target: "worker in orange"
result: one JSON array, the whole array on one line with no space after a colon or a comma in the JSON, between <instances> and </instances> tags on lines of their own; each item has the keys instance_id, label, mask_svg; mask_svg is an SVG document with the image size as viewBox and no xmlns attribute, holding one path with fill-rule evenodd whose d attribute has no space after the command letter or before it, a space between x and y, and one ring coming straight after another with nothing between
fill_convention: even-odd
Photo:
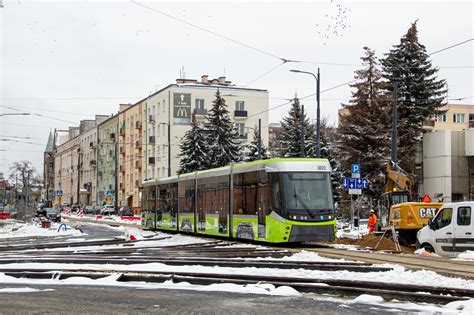
<instances>
[{"instance_id":1,"label":"worker in orange","mask_svg":"<svg viewBox=\"0 0 474 315\"><path fill-rule=\"evenodd\" d=\"M370 214L368 222L369 231L368 234L371 234L374 230L377 223L377 216L375 214L374 209L370 210Z\"/></svg>"}]
</instances>

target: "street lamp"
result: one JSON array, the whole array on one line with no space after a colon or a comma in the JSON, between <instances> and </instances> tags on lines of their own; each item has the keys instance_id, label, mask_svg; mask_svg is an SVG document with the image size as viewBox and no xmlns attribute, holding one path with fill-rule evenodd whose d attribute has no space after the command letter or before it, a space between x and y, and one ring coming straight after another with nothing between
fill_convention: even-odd
<instances>
[{"instance_id":1,"label":"street lamp","mask_svg":"<svg viewBox=\"0 0 474 315\"><path fill-rule=\"evenodd\" d=\"M290 70L291 72L302 73L311 75L315 78L316 82L316 93L317 111L316 124L317 122L316 129L316 158L320 158L320 76L319 67L318 70L317 75L313 74L313 73L294 69Z\"/></svg>"},{"instance_id":2,"label":"street lamp","mask_svg":"<svg viewBox=\"0 0 474 315\"><path fill-rule=\"evenodd\" d=\"M5 116L9 115L7 116L11 116L18 115L16 116L23 115L30 115L30 113L2 113L4 114L0 114L0 116Z\"/></svg>"}]
</instances>

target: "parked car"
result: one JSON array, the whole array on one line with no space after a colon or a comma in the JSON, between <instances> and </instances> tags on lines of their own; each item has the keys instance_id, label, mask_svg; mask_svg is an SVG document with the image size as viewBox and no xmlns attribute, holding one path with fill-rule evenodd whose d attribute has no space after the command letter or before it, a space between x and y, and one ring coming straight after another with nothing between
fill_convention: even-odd
<instances>
[{"instance_id":1,"label":"parked car","mask_svg":"<svg viewBox=\"0 0 474 315\"><path fill-rule=\"evenodd\" d=\"M104 205L100 210L100 214L103 215L110 215L115 214L115 207L112 205Z\"/></svg>"},{"instance_id":2,"label":"parked car","mask_svg":"<svg viewBox=\"0 0 474 315\"><path fill-rule=\"evenodd\" d=\"M71 213L76 212L77 214L77 210L81 207L79 205L75 204L71 206Z\"/></svg>"},{"instance_id":3,"label":"parked car","mask_svg":"<svg viewBox=\"0 0 474 315\"><path fill-rule=\"evenodd\" d=\"M474 220L473 215L474 205L474 201L467 201L465 202L457 202L444 204L438 211L433 219L429 219L428 225L419 230L417 236L417 248L424 248L426 251L435 253L442 256L455 257L461 252L474 249Z\"/></svg>"},{"instance_id":4,"label":"parked car","mask_svg":"<svg viewBox=\"0 0 474 315\"><path fill-rule=\"evenodd\" d=\"M121 207L118 212L118 215L123 216L133 216L133 211L127 206L123 206L125 207Z\"/></svg>"},{"instance_id":5,"label":"parked car","mask_svg":"<svg viewBox=\"0 0 474 315\"><path fill-rule=\"evenodd\" d=\"M56 222L60 222L61 220L60 211L54 208L45 208L42 210L46 212L46 213L45 217L51 221Z\"/></svg>"},{"instance_id":6,"label":"parked car","mask_svg":"<svg viewBox=\"0 0 474 315\"><path fill-rule=\"evenodd\" d=\"M96 208L95 206L91 205L86 205L84 208L84 214L95 214Z\"/></svg>"}]
</instances>

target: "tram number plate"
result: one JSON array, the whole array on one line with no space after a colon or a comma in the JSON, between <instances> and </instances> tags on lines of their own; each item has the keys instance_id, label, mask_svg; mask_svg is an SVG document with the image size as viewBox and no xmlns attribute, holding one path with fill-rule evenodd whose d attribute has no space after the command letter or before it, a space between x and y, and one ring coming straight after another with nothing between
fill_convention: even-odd
<instances>
[{"instance_id":1,"label":"tram number plate","mask_svg":"<svg viewBox=\"0 0 474 315\"><path fill-rule=\"evenodd\" d=\"M436 213L437 209L438 208L426 208L422 207L424 208L420 208L419 213L420 211L420 217L423 218L430 217L434 217Z\"/></svg>"},{"instance_id":2,"label":"tram number plate","mask_svg":"<svg viewBox=\"0 0 474 315\"><path fill-rule=\"evenodd\" d=\"M326 170L326 166L324 165L318 165L317 168L317 170Z\"/></svg>"}]
</instances>

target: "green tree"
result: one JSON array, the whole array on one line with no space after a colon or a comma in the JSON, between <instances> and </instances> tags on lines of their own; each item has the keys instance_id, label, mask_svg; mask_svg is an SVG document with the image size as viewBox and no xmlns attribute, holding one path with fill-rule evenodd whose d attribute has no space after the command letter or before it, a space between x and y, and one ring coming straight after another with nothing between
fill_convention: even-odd
<instances>
[{"instance_id":1,"label":"green tree","mask_svg":"<svg viewBox=\"0 0 474 315\"><path fill-rule=\"evenodd\" d=\"M180 162L180 166L177 172L179 174L189 173L194 171L206 169L208 165L208 143L206 139L206 131L204 125L197 122L194 113L192 116L191 129L188 130L183 137L180 146L180 152L179 157L181 158Z\"/></svg>"},{"instance_id":2,"label":"green tree","mask_svg":"<svg viewBox=\"0 0 474 315\"><path fill-rule=\"evenodd\" d=\"M300 157L301 130L302 130L301 126L302 108L299 100L296 95L292 100L291 107L288 113L288 116L282 119L281 124L283 129L281 136L282 147L279 153L280 157ZM306 113L303 113L303 119L304 157L315 157L315 142L314 144L315 130L313 125L312 125L307 117Z\"/></svg>"},{"instance_id":3,"label":"green tree","mask_svg":"<svg viewBox=\"0 0 474 315\"><path fill-rule=\"evenodd\" d=\"M444 105L443 101L446 95L445 80L438 80L436 76L438 69L432 65L426 50L425 46L420 43L418 37L417 22L415 21L401 39L399 45L394 45L392 50L385 54L385 59L381 60L383 71L383 76L388 82L386 89L389 93L393 92L394 83L398 83L398 110L399 158L400 164L406 171L413 171L414 167L414 159L416 151L416 146L421 138L422 128L423 121L440 113L440 108Z\"/></svg>"},{"instance_id":4,"label":"green tree","mask_svg":"<svg viewBox=\"0 0 474 315\"><path fill-rule=\"evenodd\" d=\"M251 142L250 143L246 145L244 153L245 154L244 161L248 162L257 160L258 158L258 145L259 141L258 136L258 130L257 125L253 130L253 138ZM269 159L270 157L266 147L262 141L261 148L261 159Z\"/></svg>"},{"instance_id":5,"label":"green tree","mask_svg":"<svg viewBox=\"0 0 474 315\"><path fill-rule=\"evenodd\" d=\"M385 171L390 155L390 133L391 129L390 104L390 99L384 92L385 84L382 80L378 62L374 52L368 48L364 46L364 56L361 57L363 68L354 72L357 82L351 85L354 90L349 104L342 104L348 113L341 115L339 123L338 132L339 159L346 175L350 176L351 163L360 163L362 168L363 176L368 178L371 184L369 188L369 194L378 199L384 191Z\"/></svg>"},{"instance_id":6,"label":"green tree","mask_svg":"<svg viewBox=\"0 0 474 315\"><path fill-rule=\"evenodd\" d=\"M208 122L207 127L208 131L207 134L209 153L208 168L212 168L225 166L233 162L238 162L242 160L242 147L238 139L238 134L233 125L230 119L225 99L221 97L219 89L216 93L216 98L213 102L212 108L209 111L207 118Z\"/></svg>"}]
</instances>

